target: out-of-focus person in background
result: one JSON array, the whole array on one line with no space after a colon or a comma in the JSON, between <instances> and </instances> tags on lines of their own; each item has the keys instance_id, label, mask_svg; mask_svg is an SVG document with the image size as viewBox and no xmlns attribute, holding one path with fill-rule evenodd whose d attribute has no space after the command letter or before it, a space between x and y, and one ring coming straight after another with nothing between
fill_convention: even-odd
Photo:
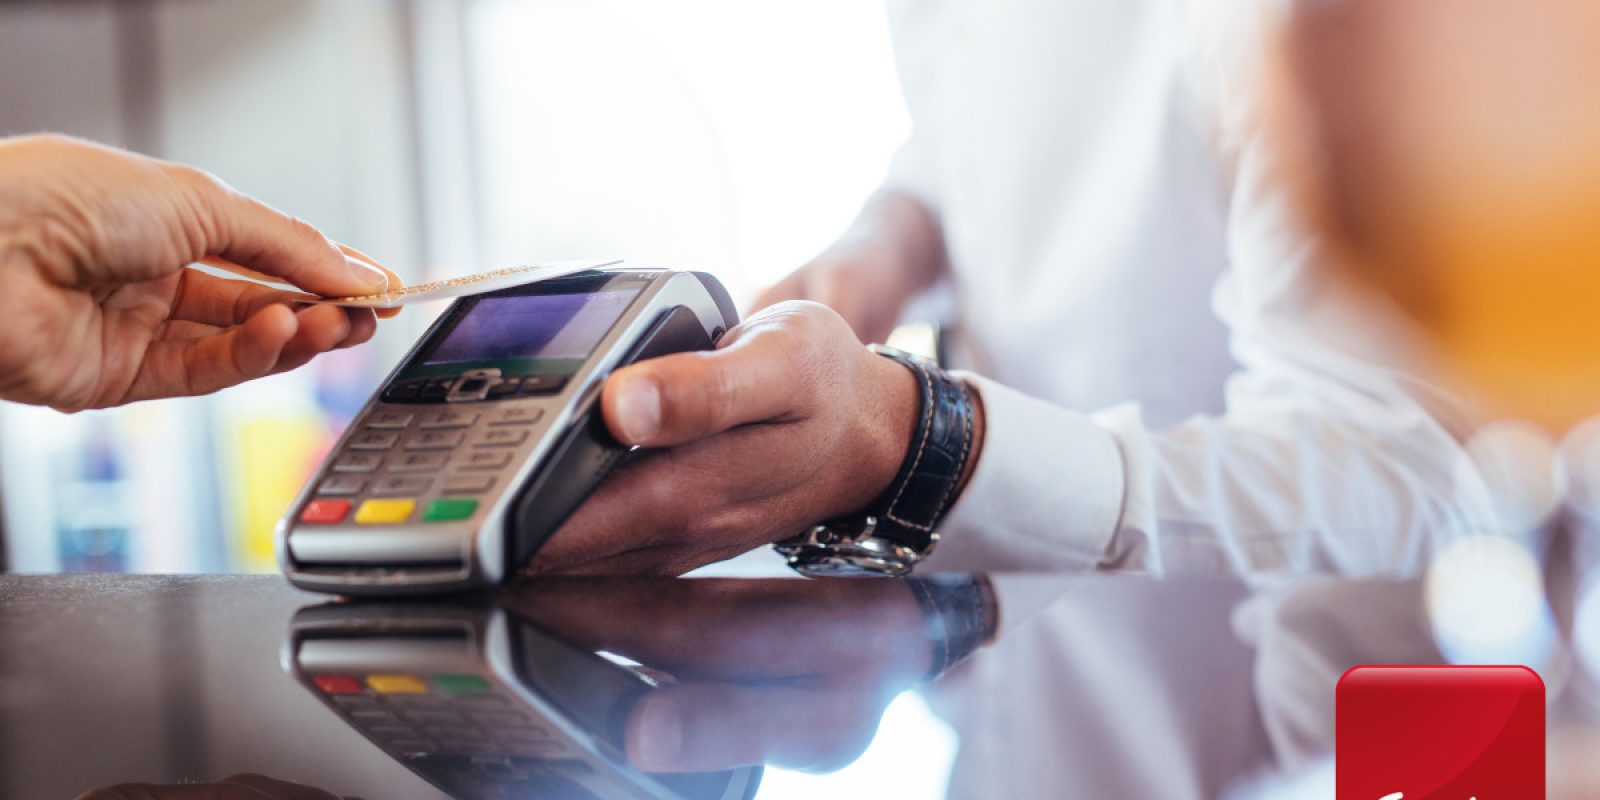
<instances>
[{"instance_id":1,"label":"out-of-focus person in background","mask_svg":"<svg viewBox=\"0 0 1600 800\"><path fill-rule=\"evenodd\" d=\"M368 341L377 327L374 312L325 306L293 308L284 292L250 281L230 279L187 268L195 262L277 278L317 294L336 296L380 292L391 284L387 272L328 240L311 226L238 193L202 171L63 137L36 136L0 140L0 262L5 290L0 296L0 317L8 320L0 344L0 398L70 411L114 406L146 399L203 394L303 365L320 353Z\"/></svg>"},{"instance_id":2,"label":"out-of-focus person in background","mask_svg":"<svg viewBox=\"0 0 1600 800\"><path fill-rule=\"evenodd\" d=\"M1192 623L1155 643L1145 634L1181 607L1196 617L1225 621L1248 592L1294 575L1418 576L1444 541L1505 528L1491 487L1466 446L1474 420L1457 398L1439 386L1395 303L1334 276L1327 253L1299 219L1262 125L1261 75L1275 18L1267 3L890 4L897 56L915 128L886 182L843 238L764 296L758 305L805 299L830 306L862 341L882 339L914 296L945 282L955 303L952 361L981 400L984 440L962 494L939 525L940 543L919 569L1094 570L1221 579L1127 590L1116 614L1084 615L1063 601L974 660L948 689L944 711L964 734L951 789L953 796L1043 796L1072 785L1108 796L1212 797L1263 753L1255 709L1235 703L1186 718L1169 693L1213 691L1251 677L1233 670L1252 635L1216 636L1217 627ZM827 489L795 493L793 452L851 471L870 457L871 437L803 440L811 425L729 426L698 418L671 428L666 454L605 487L549 544L544 569L650 568L650 558L677 571L795 532L782 526L825 506ZM864 397L898 404L896 395L840 389L828 364L858 364L859 344L809 322L830 314L783 303L754 316L790 368L755 372L737 346L711 357L669 358L617 373L607 393L639 375L679 396L702 395L719 423L810 420ZM1020 763L1004 751L1007 736L1060 743L1060 759ZM756 403L819 396L821 412L763 417ZM1053 694L1048 687L1086 680L1108 688L1095 696Z\"/></svg>"}]
</instances>

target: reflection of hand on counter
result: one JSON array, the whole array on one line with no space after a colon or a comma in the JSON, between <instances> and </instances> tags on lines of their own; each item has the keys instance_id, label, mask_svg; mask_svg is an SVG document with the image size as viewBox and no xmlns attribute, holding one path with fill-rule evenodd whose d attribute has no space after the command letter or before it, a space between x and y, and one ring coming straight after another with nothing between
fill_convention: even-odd
<instances>
[{"instance_id":1,"label":"reflection of hand on counter","mask_svg":"<svg viewBox=\"0 0 1600 800\"><path fill-rule=\"evenodd\" d=\"M77 800L342 800L337 796L317 788L252 774L239 774L214 783L173 785L125 784L92 790L80 796Z\"/></svg>"},{"instance_id":2,"label":"reflection of hand on counter","mask_svg":"<svg viewBox=\"0 0 1600 800\"><path fill-rule=\"evenodd\" d=\"M896 695L971 652L992 630L995 614L987 582L964 577L924 581L673 580L661 579L543 579L508 589L502 603L534 623L588 649L611 652L673 676L670 684L644 695L627 714L624 739L629 760L640 769L658 772L708 771L764 762L795 768L823 770L846 764L867 747L885 707Z\"/></svg>"}]
</instances>

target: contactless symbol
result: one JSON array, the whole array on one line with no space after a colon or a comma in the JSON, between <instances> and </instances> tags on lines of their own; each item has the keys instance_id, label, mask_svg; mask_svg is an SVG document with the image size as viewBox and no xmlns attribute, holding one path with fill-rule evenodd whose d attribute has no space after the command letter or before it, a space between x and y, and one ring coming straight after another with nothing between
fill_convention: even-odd
<instances>
[{"instance_id":1,"label":"contactless symbol","mask_svg":"<svg viewBox=\"0 0 1600 800\"><path fill-rule=\"evenodd\" d=\"M1364 666L1350 669L1338 682L1336 720L1337 800L1532 800L1545 797L1544 684L1535 672L1522 666Z\"/></svg>"}]
</instances>

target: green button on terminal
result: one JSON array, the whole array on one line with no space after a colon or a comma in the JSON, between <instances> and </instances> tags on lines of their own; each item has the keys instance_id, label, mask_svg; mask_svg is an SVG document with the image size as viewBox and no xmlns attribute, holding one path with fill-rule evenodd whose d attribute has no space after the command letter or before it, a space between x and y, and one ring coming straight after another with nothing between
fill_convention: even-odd
<instances>
[{"instance_id":1,"label":"green button on terminal","mask_svg":"<svg viewBox=\"0 0 1600 800\"><path fill-rule=\"evenodd\" d=\"M424 522L448 522L469 519L474 513L478 504L477 499L444 497L436 499L430 503L424 514Z\"/></svg>"},{"instance_id":2,"label":"green button on terminal","mask_svg":"<svg viewBox=\"0 0 1600 800\"><path fill-rule=\"evenodd\" d=\"M433 678L434 687L441 692L456 694L472 694L489 692L492 688L488 681L479 675L461 674L454 675L438 675Z\"/></svg>"}]
</instances>

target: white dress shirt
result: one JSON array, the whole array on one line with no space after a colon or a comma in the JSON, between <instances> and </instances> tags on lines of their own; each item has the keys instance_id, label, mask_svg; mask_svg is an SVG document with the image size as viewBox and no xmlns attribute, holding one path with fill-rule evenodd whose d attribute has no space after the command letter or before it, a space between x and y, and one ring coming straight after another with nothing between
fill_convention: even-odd
<instances>
[{"instance_id":1,"label":"white dress shirt","mask_svg":"<svg viewBox=\"0 0 1600 800\"><path fill-rule=\"evenodd\" d=\"M1415 573L1436 538L1489 525L1491 508L1463 458L1449 399L1421 380L1403 328L1385 305L1333 282L1308 238L1297 230L1251 112L1265 13L1249 0L1191 5L1183 0L964 3L921 0L891 5L898 58L914 128L887 185L911 194L937 213L948 244L961 342L985 407L987 440L969 485L949 516L929 569L1111 569L1169 574L1258 576L1320 569L1358 575Z\"/></svg>"},{"instance_id":2,"label":"white dress shirt","mask_svg":"<svg viewBox=\"0 0 1600 800\"><path fill-rule=\"evenodd\" d=\"M950 788L954 797L1214 798L1272 757L1269 730L1253 702L1252 652L1229 619L1251 582L1317 569L1357 575L1412 574L1438 538L1491 524L1491 507L1457 440L1449 400L1418 378L1403 326L1381 305L1330 282L1309 239L1295 228L1254 119L1253 67L1265 49L1265 14L1256 0L1064 0L1060 2L891 0L891 25L914 130L886 185L916 196L938 215L948 244L963 358L981 395L987 421L985 449L924 570L1116 571L1203 579L1158 581L1081 576L1057 597L1037 586L1002 590L1000 639L928 693L963 738Z\"/></svg>"}]
</instances>

